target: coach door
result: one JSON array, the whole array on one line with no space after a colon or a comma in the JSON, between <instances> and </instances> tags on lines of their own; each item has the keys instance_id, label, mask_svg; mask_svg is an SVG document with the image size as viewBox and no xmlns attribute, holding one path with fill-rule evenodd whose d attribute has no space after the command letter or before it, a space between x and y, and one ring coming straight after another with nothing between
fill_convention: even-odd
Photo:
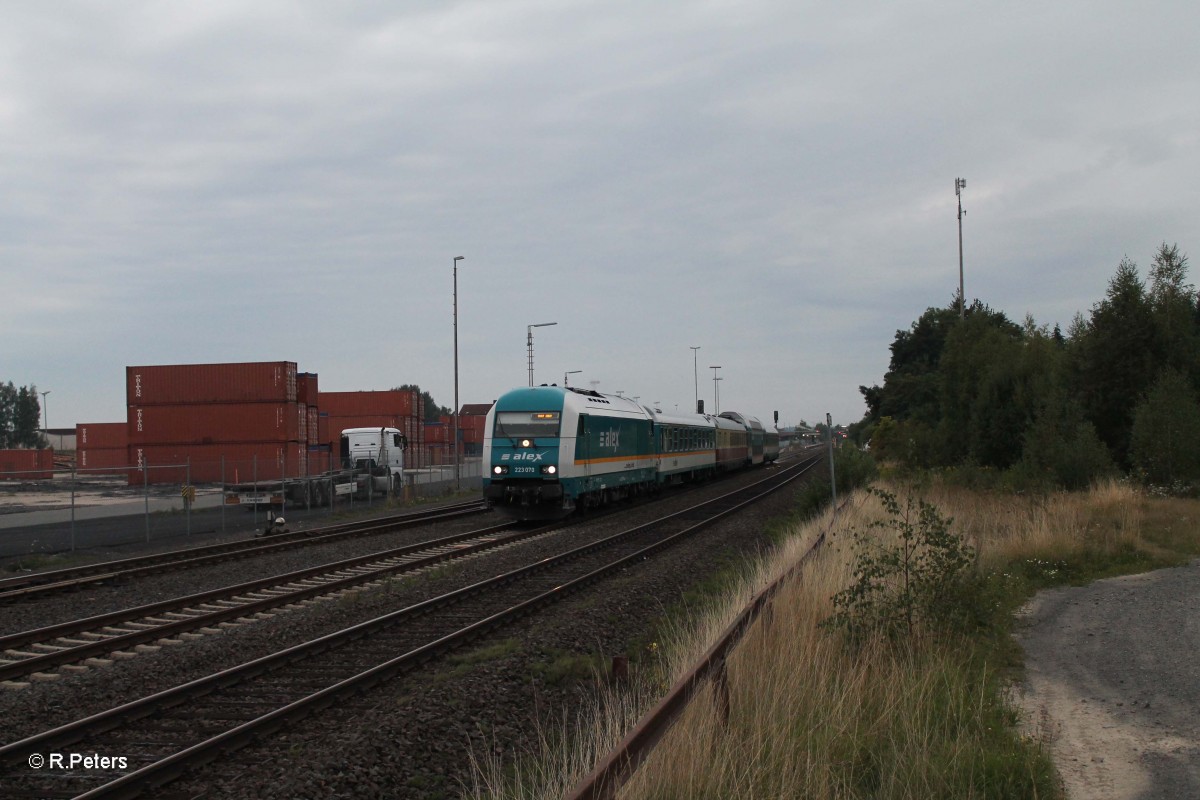
<instances>
[{"instance_id":1,"label":"coach door","mask_svg":"<svg viewBox=\"0 0 1200 800\"><path fill-rule=\"evenodd\" d=\"M582 464L581 476L589 479L592 473L591 450L589 439L589 416L585 414L579 414L576 436L576 447L575 460L577 468ZM590 481L584 481L585 490L590 490Z\"/></svg>"}]
</instances>

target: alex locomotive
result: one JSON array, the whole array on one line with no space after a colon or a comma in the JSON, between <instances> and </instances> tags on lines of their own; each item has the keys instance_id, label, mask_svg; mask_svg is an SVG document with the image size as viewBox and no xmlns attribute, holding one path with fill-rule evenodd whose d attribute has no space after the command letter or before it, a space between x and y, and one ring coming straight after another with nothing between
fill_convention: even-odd
<instances>
[{"instance_id":1,"label":"alex locomotive","mask_svg":"<svg viewBox=\"0 0 1200 800\"><path fill-rule=\"evenodd\" d=\"M496 509L521 519L546 519L565 515L576 509L594 507L616 499L648 493L668 484L705 478L720 472L739 469L775 460L779 453L778 434L764 429L759 420L728 411L718 416L703 414L665 414L622 397L579 389L541 386L515 389L499 398L487 416L483 449L483 493Z\"/></svg>"}]
</instances>

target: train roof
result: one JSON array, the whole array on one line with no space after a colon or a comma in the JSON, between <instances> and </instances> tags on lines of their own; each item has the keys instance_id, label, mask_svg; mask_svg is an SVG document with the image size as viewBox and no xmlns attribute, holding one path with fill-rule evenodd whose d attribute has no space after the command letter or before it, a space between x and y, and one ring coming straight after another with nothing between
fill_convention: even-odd
<instances>
[{"instance_id":1,"label":"train roof","mask_svg":"<svg viewBox=\"0 0 1200 800\"><path fill-rule=\"evenodd\" d=\"M715 417L711 415L670 413L665 413L658 409L652 409L646 406L646 411L651 414L655 421L663 424L697 426L711 428L715 426Z\"/></svg>"},{"instance_id":2,"label":"train roof","mask_svg":"<svg viewBox=\"0 0 1200 800\"><path fill-rule=\"evenodd\" d=\"M720 417L731 420L745 426L749 429L756 430L766 430L761 422L755 417L743 415L737 412L728 411L720 413Z\"/></svg>"},{"instance_id":3,"label":"train roof","mask_svg":"<svg viewBox=\"0 0 1200 800\"><path fill-rule=\"evenodd\" d=\"M570 387L544 386L534 387L519 387L506 392L498 399L493 407L495 411L542 411L559 410L568 407L578 410L590 408L607 412L634 414L641 417L648 417L648 411L630 398Z\"/></svg>"}]
</instances>

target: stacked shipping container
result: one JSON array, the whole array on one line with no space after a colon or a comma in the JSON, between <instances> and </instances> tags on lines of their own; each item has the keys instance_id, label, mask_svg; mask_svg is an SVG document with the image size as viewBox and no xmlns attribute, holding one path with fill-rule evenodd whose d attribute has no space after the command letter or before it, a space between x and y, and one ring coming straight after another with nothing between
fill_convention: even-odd
<instances>
[{"instance_id":1,"label":"stacked shipping container","mask_svg":"<svg viewBox=\"0 0 1200 800\"><path fill-rule=\"evenodd\" d=\"M127 367L129 464L147 466L145 481L153 483L180 483L189 477L192 482L267 480L308 474L308 444L316 416L317 376L312 373L297 374L295 362L270 362ZM143 471L131 471L130 484L141 484ZM156 465L173 465L173 469L152 469Z\"/></svg>"},{"instance_id":2,"label":"stacked shipping container","mask_svg":"<svg viewBox=\"0 0 1200 800\"><path fill-rule=\"evenodd\" d=\"M76 425L76 466L80 471L99 470L120 470L130 465L128 445L129 445L128 426L123 422L116 423L85 423Z\"/></svg>"},{"instance_id":3,"label":"stacked shipping container","mask_svg":"<svg viewBox=\"0 0 1200 800\"><path fill-rule=\"evenodd\" d=\"M459 450L462 457L473 457L481 455L487 414L492 404L469 404L461 407L458 422ZM437 421L425 423L424 427L426 444L431 464L453 464L454 421L452 416L442 415Z\"/></svg>"},{"instance_id":4,"label":"stacked shipping container","mask_svg":"<svg viewBox=\"0 0 1200 800\"><path fill-rule=\"evenodd\" d=\"M461 406L459 420L460 440L462 444L462 451L465 456L476 456L481 455L484 436L486 417L491 408L492 404L469 404Z\"/></svg>"}]
</instances>

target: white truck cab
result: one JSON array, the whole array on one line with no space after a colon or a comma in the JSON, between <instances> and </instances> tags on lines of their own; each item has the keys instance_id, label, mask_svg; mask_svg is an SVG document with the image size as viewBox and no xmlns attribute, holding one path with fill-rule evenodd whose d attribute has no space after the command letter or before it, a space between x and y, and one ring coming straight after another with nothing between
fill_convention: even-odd
<instances>
[{"instance_id":1,"label":"white truck cab","mask_svg":"<svg viewBox=\"0 0 1200 800\"><path fill-rule=\"evenodd\" d=\"M341 432L340 455L343 467L364 470L364 475L372 476L373 489L385 492L403 486L404 452L407 447L406 437L397 429L385 427L375 428L350 428Z\"/></svg>"}]
</instances>

